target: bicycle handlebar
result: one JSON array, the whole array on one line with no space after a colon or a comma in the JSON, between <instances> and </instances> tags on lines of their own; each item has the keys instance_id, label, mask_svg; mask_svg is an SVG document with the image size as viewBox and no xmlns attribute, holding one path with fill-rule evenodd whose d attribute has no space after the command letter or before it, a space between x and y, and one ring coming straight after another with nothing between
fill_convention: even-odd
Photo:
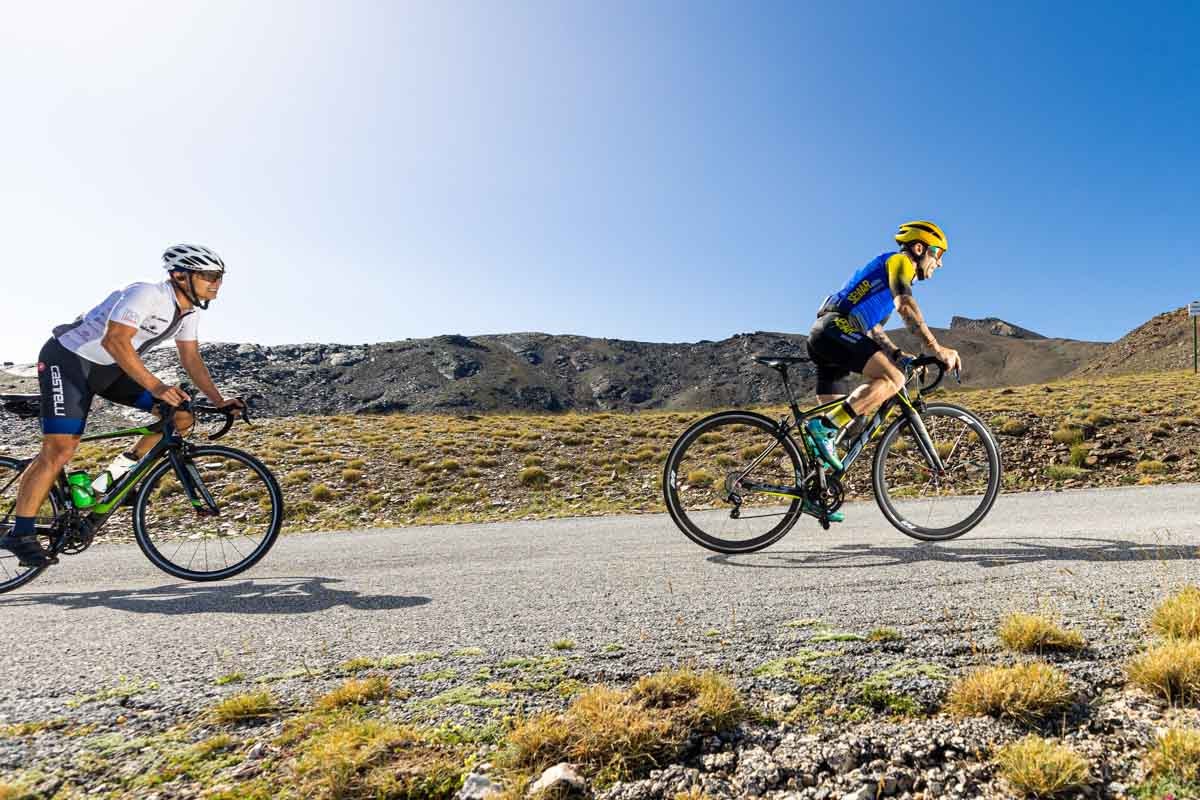
<instances>
[{"instance_id":1,"label":"bicycle handlebar","mask_svg":"<svg viewBox=\"0 0 1200 800\"><path fill-rule=\"evenodd\" d=\"M918 370L931 366L937 367L938 372L936 378L930 383L921 383L918 388L921 393L929 393L942 382L947 371L946 364L934 356L922 354L903 362L906 381L911 380ZM961 384L961 371L956 368L953 372L956 381Z\"/></svg>"},{"instance_id":2,"label":"bicycle handlebar","mask_svg":"<svg viewBox=\"0 0 1200 800\"><path fill-rule=\"evenodd\" d=\"M174 413L180 411L191 413L195 415L205 414L226 417L223 425L214 433L208 435L208 440L216 440L227 434L239 417L248 424L252 424L250 416L250 403L244 398L238 397L242 402L242 408L227 407L223 408L218 408L205 401L190 400L175 406L158 401L155 405L162 410L164 423L174 426Z\"/></svg>"}]
</instances>

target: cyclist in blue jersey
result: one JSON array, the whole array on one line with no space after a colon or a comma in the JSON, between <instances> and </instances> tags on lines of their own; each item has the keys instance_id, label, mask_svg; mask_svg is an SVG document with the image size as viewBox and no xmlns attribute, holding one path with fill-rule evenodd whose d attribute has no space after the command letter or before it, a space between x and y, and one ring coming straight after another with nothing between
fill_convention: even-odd
<instances>
[{"instance_id":1,"label":"cyclist in blue jersey","mask_svg":"<svg viewBox=\"0 0 1200 800\"><path fill-rule=\"evenodd\" d=\"M958 351L940 345L928 327L912 294L912 281L929 279L940 266L949 243L941 227L925 219L903 223L894 237L901 250L884 253L865 265L837 292L824 300L808 341L808 352L817 368L817 392L820 403L828 403L845 396L844 402L828 415L808 421L807 429L828 465L839 472L844 468L836 448L840 435L852 422L873 412L903 387L904 375L897 365L905 355L887 336L883 327L893 312L898 311L910 331L922 341L927 350L953 369L962 368ZM867 380L850 394L847 379L851 372L861 374Z\"/></svg>"}]
</instances>

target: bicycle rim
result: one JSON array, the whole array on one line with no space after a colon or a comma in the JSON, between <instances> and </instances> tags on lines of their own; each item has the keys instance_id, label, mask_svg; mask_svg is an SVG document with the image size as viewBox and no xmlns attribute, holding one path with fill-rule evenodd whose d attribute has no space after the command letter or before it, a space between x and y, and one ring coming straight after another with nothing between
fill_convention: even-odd
<instances>
[{"instance_id":1,"label":"bicycle rim","mask_svg":"<svg viewBox=\"0 0 1200 800\"><path fill-rule=\"evenodd\" d=\"M791 439L777 433L776 424L768 418L751 412L725 412L700 420L679 438L666 461L663 478L664 499L671 517L686 536L702 546L721 553L743 553L761 550L785 535L800 517L800 499L773 493L762 486L793 490L802 467L801 455Z\"/></svg>"},{"instance_id":2,"label":"bicycle rim","mask_svg":"<svg viewBox=\"0 0 1200 800\"><path fill-rule=\"evenodd\" d=\"M998 495L1001 483L1001 461L994 437L984 422L967 410L948 404L927 406L921 417L946 470L940 476L928 463L919 445L916 433L907 418L900 418L885 432L876 451L873 468L873 481L876 499L886 518L903 533L917 539L932 541L953 539L971 530L986 516Z\"/></svg>"},{"instance_id":3,"label":"bicycle rim","mask_svg":"<svg viewBox=\"0 0 1200 800\"><path fill-rule=\"evenodd\" d=\"M237 575L257 563L270 549L278 535L283 516L283 502L280 490L270 471L253 456L231 448L211 446L194 448L187 457L207 493L216 501L216 514L197 513L169 460L164 460L151 471L140 489L134 513L134 528L139 546L155 566L176 577L196 581L218 580Z\"/></svg>"}]
</instances>

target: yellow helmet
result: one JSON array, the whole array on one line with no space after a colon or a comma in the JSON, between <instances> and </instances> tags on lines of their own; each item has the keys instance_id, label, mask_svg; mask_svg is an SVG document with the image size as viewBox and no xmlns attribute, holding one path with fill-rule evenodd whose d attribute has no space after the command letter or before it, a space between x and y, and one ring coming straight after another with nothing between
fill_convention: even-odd
<instances>
[{"instance_id":1,"label":"yellow helmet","mask_svg":"<svg viewBox=\"0 0 1200 800\"><path fill-rule=\"evenodd\" d=\"M948 244L946 236L939 226L929 220L916 220L901 224L894 240L899 244L915 241L921 241L927 245L940 248L944 251L948 250Z\"/></svg>"}]
</instances>

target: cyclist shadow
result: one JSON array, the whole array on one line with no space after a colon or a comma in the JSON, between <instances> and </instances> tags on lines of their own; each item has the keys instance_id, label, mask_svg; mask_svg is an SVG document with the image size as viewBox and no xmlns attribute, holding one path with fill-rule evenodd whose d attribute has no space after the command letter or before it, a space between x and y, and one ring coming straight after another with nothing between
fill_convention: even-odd
<instances>
[{"instance_id":1,"label":"cyclist shadow","mask_svg":"<svg viewBox=\"0 0 1200 800\"><path fill-rule=\"evenodd\" d=\"M841 545L826 549L777 551L745 556L714 555L707 558L711 563L754 569L876 569L881 567L929 562L975 565L986 568L1053 562L1128 562L1137 561L1158 562L1200 560L1200 546L1189 544L1162 544L1113 539L1087 538L1065 540L1061 538L1041 537L1019 539L976 539L961 543L922 543L911 546ZM1005 546L982 544L990 541L1003 541Z\"/></svg>"},{"instance_id":2,"label":"cyclist shadow","mask_svg":"<svg viewBox=\"0 0 1200 800\"><path fill-rule=\"evenodd\" d=\"M76 593L28 593L0 600L0 606L41 605L57 605L69 610L102 607L137 613L173 615L216 613L259 614L302 614L324 611L340 605L359 610L390 611L421 606L431 602L431 598L422 596L367 595L351 590L331 588L329 584L342 582L336 579L317 577L297 577L207 584L185 583L145 589L84 592Z\"/></svg>"}]
</instances>

